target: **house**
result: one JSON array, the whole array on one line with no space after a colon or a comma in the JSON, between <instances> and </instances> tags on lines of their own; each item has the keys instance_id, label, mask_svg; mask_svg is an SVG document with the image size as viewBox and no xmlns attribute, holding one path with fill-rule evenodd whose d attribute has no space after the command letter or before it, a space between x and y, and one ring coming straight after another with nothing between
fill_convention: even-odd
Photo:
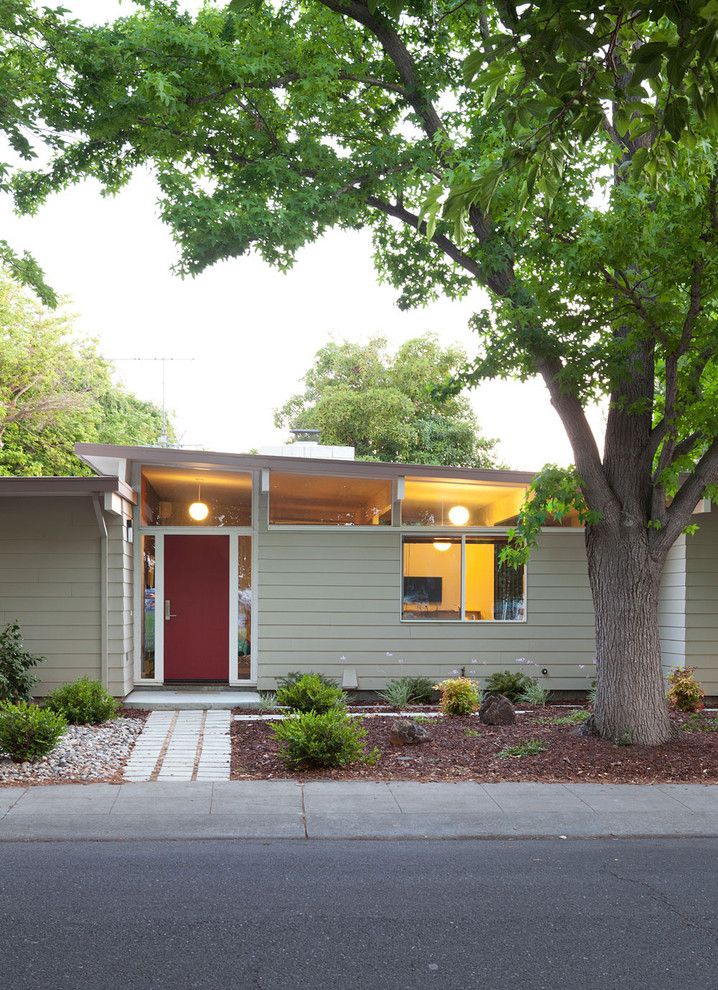
<instances>
[{"instance_id":1,"label":"house","mask_svg":"<svg viewBox=\"0 0 718 990\"><path fill-rule=\"evenodd\" d=\"M594 676L594 624L582 530L575 519L543 529L539 544L524 571L499 566L499 555L532 477L531 473L354 461L352 449L307 444L251 455L173 449L79 444L76 453L96 474L90 478L0 478L0 625L18 619L28 648L48 657L40 670L39 696L81 675L99 678L115 696L125 697L135 687L201 682L272 689L277 678L293 670L324 672L350 688L375 690L401 675L424 675L436 680L461 671L481 677L500 669L524 670L555 691L586 690ZM662 592L661 631L666 667L694 663L707 693L718 695L718 513L700 515L697 536L681 538L671 552Z\"/></svg>"}]
</instances>

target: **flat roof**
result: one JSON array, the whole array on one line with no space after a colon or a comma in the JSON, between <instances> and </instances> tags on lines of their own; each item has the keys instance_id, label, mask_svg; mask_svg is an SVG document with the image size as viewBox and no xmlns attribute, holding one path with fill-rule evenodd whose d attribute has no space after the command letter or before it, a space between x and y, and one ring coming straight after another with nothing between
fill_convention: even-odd
<instances>
[{"instance_id":1,"label":"flat roof","mask_svg":"<svg viewBox=\"0 0 718 990\"><path fill-rule=\"evenodd\" d=\"M60 476L40 477L25 476L0 477L0 496L86 496L103 495L108 493L117 494L131 503L136 503L136 495L132 488L118 476L106 475L99 477L72 476L64 477Z\"/></svg>"},{"instance_id":2,"label":"flat roof","mask_svg":"<svg viewBox=\"0 0 718 990\"><path fill-rule=\"evenodd\" d=\"M206 470L215 467L239 471L266 469L282 470L289 473L350 475L370 477L398 477L406 475L425 479L434 478L481 481L510 484L526 484L532 481L537 472L496 469L484 469L375 461L251 454L158 447L126 446L77 443L74 448L78 457L101 475L123 475L128 463L156 464L179 466L192 470Z\"/></svg>"}]
</instances>

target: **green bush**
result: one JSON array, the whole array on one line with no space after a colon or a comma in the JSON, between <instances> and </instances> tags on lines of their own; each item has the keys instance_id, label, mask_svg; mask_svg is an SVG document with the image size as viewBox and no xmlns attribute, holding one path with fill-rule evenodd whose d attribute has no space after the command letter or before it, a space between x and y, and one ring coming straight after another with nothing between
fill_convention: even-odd
<instances>
[{"instance_id":1,"label":"green bush","mask_svg":"<svg viewBox=\"0 0 718 990\"><path fill-rule=\"evenodd\" d=\"M67 723L63 716L55 712L24 701L20 701L14 704L6 702L0 705L0 749L10 755L13 761L18 762L39 760L53 750L59 740L67 730Z\"/></svg>"},{"instance_id":2,"label":"green bush","mask_svg":"<svg viewBox=\"0 0 718 990\"><path fill-rule=\"evenodd\" d=\"M280 757L287 767L294 769L302 767L322 767L329 768L346 766L360 761L370 763L376 762L380 754L376 749L367 754L365 750L366 730L357 719L351 719L344 709L335 707L322 713L311 711L293 714L271 728L280 743Z\"/></svg>"},{"instance_id":3,"label":"green bush","mask_svg":"<svg viewBox=\"0 0 718 990\"><path fill-rule=\"evenodd\" d=\"M478 687L470 678L459 677L457 678L447 679L433 686L440 692L440 706L445 715L455 716L468 715L475 711L479 708L481 699Z\"/></svg>"},{"instance_id":4,"label":"green bush","mask_svg":"<svg viewBox=\"0 0 718 990\"><path fill-rule=\"evenodd\" d=\"M15 702L29 699L31 687L37 682L37 678L29 670L45 660L45 657L34 655L24 648L20 628L16 621L6 626L0 634L0 702L6 701Z\"/></svg>"},{"instance_id":5,"label":"green bush","mask_svg":"<svg viewBox=\"0 0 718 990\"><path fill-rule=\"evenodd\" d=\"M99 724L115 717L119 707L118 703L99 682L86 678L81 678L75 681L58 688L49 695L45 702L45 707L63 716L69 724Z\"/></svg>"},{"instance_id":6,"label":"green bush","mask_svg":"<svg viewBox=\"0 0 718 990\"><path fill-rule=\"evenodd\" d=\"M487 680L485 690L487 694L503 695L511 701L516 702L526 690L531 690L532 680L520 672L504 671L492 673Z\"/></svg>"},{"instance_id":7,"label":"green bush","mask_svg":"<svg viewBox=\"0 0 718 990\"><path fill-rule=\"evenodd\" d=\"M399 710L404 708L411 704L411 687L407 680L402 678L394 680L388 682L385 690L379 693L379 697L389 705Z\"/></svg>"},{"instance_id":8,"label":"green bush","mask_svg":"<svg viewBox=\"0 0 718 990\"><path fill-rule=\"evenodd\" d=\"M276 679L276 686L277 690L287 687L293 687L299 680L308 675L304 672L294 671ZM310 675L319 679L324 684L329 687L337 687L336 679L320 673L310 673Z\"/></svg>"},{"instance_id":9,"label":"green bush","mask_svg":"<svg viewBox=\"0 0 718 990\"><path fill-rule=\"evenodd\" d=\"M436 693L431 680L426 677L417 676L413 677L406 677L398 679L408 684L410 695L410 703L415 704L432 704L436 698Z\"/></svg>"},{"instance_id":10,"label":"green bush","mask_svg":"<svg viewBox=\"0 0 718 990\"><path fill-rule=\"evenodd\" d=\"M278 705L288 707L294 711L324 713L336 708L344 708L346 701L346 697L344 693L339 687L316 674L304 674L294 681L280 685L276 693L276 700Z\"/></svg>"}]
</instances>

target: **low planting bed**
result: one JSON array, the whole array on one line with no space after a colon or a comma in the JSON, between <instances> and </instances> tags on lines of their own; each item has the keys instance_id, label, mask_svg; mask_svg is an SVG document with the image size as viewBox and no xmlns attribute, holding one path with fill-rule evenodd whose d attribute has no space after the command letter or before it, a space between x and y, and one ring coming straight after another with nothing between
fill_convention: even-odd
<instances>
[{"instance_id":1,"label":"low planting bed","mask_svg":"<svg viewBox=\"0 0 718 990\"><path fill-rule=\"evenodd\" d=\"M422 719L417 710L371 716L361 720L366 731L366 751L380 750L376 763L356 763L340 769L304 769L289 771L279 757L279 744L268 721L232 721L232 779L259 779L287 777L294 779L375 779L577 782L629 783L718 782L718 712L702 712L694 715L672 713L677 735L673 741L660 747L621 746L579 733L577 709L563 705L541 707L523 706L513 726L491 726L483 724L475 715ZM394 745L390 740L391 726L399 719L417 719L429 731L430 740L414 745Z\"/></svg>"},{"instance_id":2,"label":"low planting bed","mask_svg":"<svg viewBox=\"0 0 718 990\"><path fill-rule=\"evenodd\" d=\"M94 725L70 725L55 747L47 756L35 761L13 762L7 754L0 750L0 786L19 785L97 782L121 782L124 767L137 738L141 731L148 713L141 711L120 709L117 718Z\"/></svg>"}]
</instances>

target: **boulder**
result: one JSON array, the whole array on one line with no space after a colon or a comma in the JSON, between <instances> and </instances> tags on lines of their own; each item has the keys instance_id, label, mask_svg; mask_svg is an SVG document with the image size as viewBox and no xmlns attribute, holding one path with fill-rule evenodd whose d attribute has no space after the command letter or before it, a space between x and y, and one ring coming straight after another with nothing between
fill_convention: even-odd
<instances>
[{"instance_id":1,"label":"boulder","mask_svg":"<svg viewBox=\"0 0 718 990\"><path fill-rule=\"evenodd\" d=\"M430 739L430 734L425 726L409 719L402 719L392 723L390 731L390 742L394 745L413 745L425 742Z\"/></svg>"},{"instance_id":2,"label":"boulder","mask_svg":"<svg viewBox=\"0 0 718 990\"><path fill-rule=\"evenodd\" d=\"M485 696L479 710L479 719L484 723L490 725L506 725L514 723L516 718L514 707L510 700L503 695L490 695Z\"/></svg>"}]
</instances>

